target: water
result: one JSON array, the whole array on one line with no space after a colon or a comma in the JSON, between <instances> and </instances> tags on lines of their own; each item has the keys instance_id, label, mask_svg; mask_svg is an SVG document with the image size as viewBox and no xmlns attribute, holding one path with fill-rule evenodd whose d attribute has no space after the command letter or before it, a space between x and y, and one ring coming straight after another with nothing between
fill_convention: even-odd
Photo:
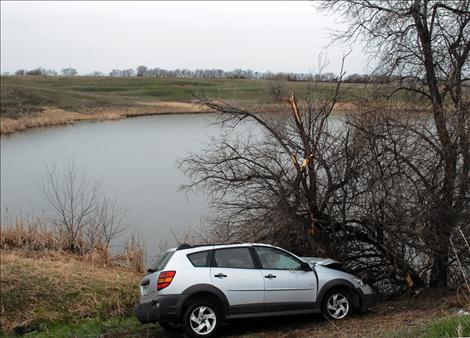
<instances>
[{"instance_id":1,"label":"water","mask_svg":"<svg viewBox=\"0 0 470 338\"><path fill-rule=\"evenodd\" d=\"M2 225L17 217L29 219L51 215L51 210L41 190L48 167L55 166L58 173L62 172L64 167L72 161L81 172L85 172L94 180L102 180L102 192L106 197L115 198L119 206L128 211L124 222L139 232L145 244L148 262L158 253L162 242L173 247L176 243L174 234L180 237L191 228L197 230L203 228L209 212L206 196L201 193L188 195L177 188L182 185L188 183L188 179L178 167L177 162L186 157L191 152L198 152L206 146L212 136L219 135L222 131L220 127L212 125L217 116L209 114L196 115L163 115L94 123L79 123L74 126L38 129L1 137L1 209ZM340 119L333 118L333 129L341 125ZM121 249L125 237L118 241L117 250Z\"/></svg>"},{"instance_id":2,"label":"water","mask_svg":"<svg viewBox=\"0 0 470 338\"><path fill-rule=\"evenodd\" d=\"M208 213L206 197L200 194L187 194L178 190L179 185L189 182L177 165L177 161L187 156L189 152L196 152L209 142L209 136L218 134L220 129L211 125L215 115L203 115L165 115L95 123L81 123L73 126L41 129L1 137L1 195L2 223L8 218L48 215L51 211L41 191L42 183L47 172L46 166L55 165L60 173L62 167L73 161L81 171L86 171L93 180L103 180L102 191L105 195L115 199L123 209L127 209L126 222L138 230L145 242L148 258L157 253L159 244L165 241L170 245L175 243L173 233L182 234L190 227L199 228L204 225L204 220Z\"/></svg>"}]
</instances>

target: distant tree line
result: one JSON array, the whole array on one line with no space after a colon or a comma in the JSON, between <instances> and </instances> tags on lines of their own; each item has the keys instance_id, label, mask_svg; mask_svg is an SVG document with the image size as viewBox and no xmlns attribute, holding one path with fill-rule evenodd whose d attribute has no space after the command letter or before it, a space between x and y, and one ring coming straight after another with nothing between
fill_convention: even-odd
<instances>
[{"instance_id":1,"label":"distant tree line","mask_svg":"<svg viewBox=\"0 0 470 338\"><path fill-rule=\"evenodd\" d=\"M180 69L168 70L160 68L151 68L142 65L134 69L114 69L107 73L96 71L82 75L84 76L99 77L134 77L141 78L145 77L164 78L178 78L187 79L191 78L210 79L239 79L262 80L274 81L277 86L283 86L286 81L305 82L338 82L338 75L330 72L310 73L276 72L261 72L248 69L235 69L231 71L225 71L221 69L198 69L194 70L184 69ZM398 74L362 74L354 73L344 75L341 80L344 83L394 84L398 86L417 87L424 79L405 77ZM39 67L31 70L19 69L13 75L18 76L80 76L75 68L70 67L64 68L59 72L55 70ZM462 86L466 87L470 86L470 79L463 79ZM1 74L5 76L11 75L7 72ZM445 81L441 78L441 82Z\"/></svg>"},{"instance_id":2,"label":"distant tree line","mask_svg":"<svg viewBox=\"0 0 470 338\"><path fill-rule=\"evenodd\" d=\"M338 75L330 72L318 73L317 74L309 73L277 72L261 72L248 69L235 69L230 71L226 71L221 69L198 69L194 70L184 69L179 69L169 70L156 67L156 69L141 65L134 69L114 69L107 74L100 71L94 71L84 76L102 77L106 76L113 77L144 77L167 78L194 78L217 79L245 79L260 80L283 81L294 81L307 82L311 81L318 82L338 82ZM387 83L396 82L401 79L397 76L384 76L353 73L344 77L342 82L351 83ZM77 76L78 72L75 68L69 67L63 69L59 72L55 70L39 67L31 70L21 69L17 70L13 75L20 76L30 75L53 76Z\"/></svg>"},{"instance_id":3,"label":"distant tree line","mask_svg":"<svg viewBox=\"0 0 470 338\"><path fill-rule=\"evenodd\" d=\"M47 76L55 76L59 75L59 73L55 70L51 69L47 69L40 67L30 70L21 69L17 70L14 74L16 76L23 76L27 75L32 76L36 75ZM73 76L78 75L77 69L73 68L63 68L60 72L60 75L67 76Z\"/></svg>"}]
</instances>

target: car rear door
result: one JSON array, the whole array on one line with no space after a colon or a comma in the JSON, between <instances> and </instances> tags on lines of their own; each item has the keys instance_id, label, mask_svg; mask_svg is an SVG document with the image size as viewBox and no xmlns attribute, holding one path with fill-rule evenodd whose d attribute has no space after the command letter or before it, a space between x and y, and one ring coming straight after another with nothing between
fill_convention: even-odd
<instances>
[{"instance_id":1,"label":"car rear door","mask_svg":"<svg viewBox=\"0 0 470 338\"><path fill-rule=\"evenodd\" d=\"M250 246L244 246L242 247L234 247L215 249L213 255L211 271L211 278L213 285L220 289L224 293L228 300L230 308L229 310L231 314L256 312L263 312L264 294L264 279L260 270L256 268Z\"/></svg>"},{"instance_id":2,"label":"car rear door","mask_svg":"<svg viewBox=\"0 0 470 338\"><path fill-rule=\"evenodd\" d=\"M313 270L307 271L302 270L301 265L302 261L285 251L276 248L263 246L255 246L255 251L261 265L263 277L265 281L265 294L264 299L265 307L265 311L274 311L295 310L310 309L314 307L316 298L317 288L317 282Z\"/></svg>"}]
</instances>

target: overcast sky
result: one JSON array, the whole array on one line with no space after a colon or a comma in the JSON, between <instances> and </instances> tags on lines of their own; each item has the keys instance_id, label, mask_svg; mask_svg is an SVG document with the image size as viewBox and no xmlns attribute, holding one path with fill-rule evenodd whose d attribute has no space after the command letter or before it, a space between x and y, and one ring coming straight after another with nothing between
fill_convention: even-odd
<instances>
[{"instance_id":1,"label":"overcast sky","mask_svg":"<svg viewBox=\"0 0 470 338\"><path fill-rule=\"evenodd\" d=\"M318 72L318 56L330 42L329 29L341 27L338 19L319 12L316 3L308 2L106 2L87 2L57 1L49 2L1 1L1 72L13 72L19 68L31 69L37 67L59 70L66 67L75 67L82 75L96 70L107 72L114 68L135 68L140 65L169 69L182 68L192 69L203 68L217 68L227 70L239 68L261 71ZM368 71L366 58L358 46L349 57L346 66L348 73L363 73ZM328 47L329 65L327 71L339 72L341 56L346 49L339 46Z\"/></svg>"}]
</instances>

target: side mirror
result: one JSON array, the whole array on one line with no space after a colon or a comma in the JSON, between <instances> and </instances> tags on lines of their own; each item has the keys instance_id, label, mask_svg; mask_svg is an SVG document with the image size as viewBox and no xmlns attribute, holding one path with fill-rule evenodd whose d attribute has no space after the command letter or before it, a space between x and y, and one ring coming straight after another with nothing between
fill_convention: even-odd
<instances>
[{"instance_id":1,"label":"side mirror","mask_svg":"<svg viewBox=\"0 0 470 338\"><path fill-rule=\"evenodd\" d=\"M309 264L306 262L302 262L300 266L301 270L304 271L312 271L312 269L310 265L311 264Z\"/></svg>"}]
</instances>

